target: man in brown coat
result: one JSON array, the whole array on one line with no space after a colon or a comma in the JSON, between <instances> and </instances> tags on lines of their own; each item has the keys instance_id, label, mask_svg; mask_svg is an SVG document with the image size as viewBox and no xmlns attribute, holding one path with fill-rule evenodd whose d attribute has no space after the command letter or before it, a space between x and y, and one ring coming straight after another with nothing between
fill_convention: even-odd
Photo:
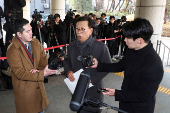
<instances>
[{"instance_id":1,"label":"man in brown coat","mask_svg":"<svg viewBox=\"0 0 170 113\"><path fill-rule=\"evenodd\" d=\"M43 49L43 48L37 39L32 39L32 29L30 25L28 20L24 19L18 19L16 20L15 21L15 32L16 34L11 44L8 48L6 55L7 55L7 60L12 70L11 72L13 87L15 97L16 113L43 113L43 110L47 107L48 103L48 101L43 81L44 81L44 76L47 76L55 73L58 70L52 70L48 69L47 61L48 61Z\"/></svg>"}]
</instances>

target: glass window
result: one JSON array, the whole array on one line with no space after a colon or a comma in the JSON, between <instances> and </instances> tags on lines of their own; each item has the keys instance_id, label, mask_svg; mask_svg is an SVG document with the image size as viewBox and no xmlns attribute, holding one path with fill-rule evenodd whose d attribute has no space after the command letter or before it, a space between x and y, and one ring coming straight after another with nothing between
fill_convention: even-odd
<instances>
[{"instance_id":1,"label":"glass window","mask_svg":"<svg viewBox=\"0 0 170 113\"><path fill-rule=\"evenodd\" d=\"M46 0L41 0L41 3L46 3Z\"/></svg>"}]
</instances>

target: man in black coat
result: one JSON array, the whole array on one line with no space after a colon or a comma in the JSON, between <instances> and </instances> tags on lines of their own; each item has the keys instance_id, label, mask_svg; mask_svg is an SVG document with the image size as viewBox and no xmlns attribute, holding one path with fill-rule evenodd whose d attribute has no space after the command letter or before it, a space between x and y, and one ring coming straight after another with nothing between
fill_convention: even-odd
<instances>
[{"instance_id":1,"label":"man in black coat","mask_svg":"<svg viewBox=\"0 0 170 113\"><path fill-rule=\"evenodd\" d=\"M111 57L112 59L113 55L116 55L116 51L117 43L118 43L116 37L117 37L118 27L116 23L115 18L114 16L110 16L110 18L109 25L108 23L105 30L106 36L106 38L116 38L113 40L108 40L107 43L108 41L108 46Z\"/></svg>"},{"instance_id":2,"label":"man in black coat","mask_svg":"<svg viewBox=\"0 0 170 113\"><path fill-rule=\"evenodd\" d=\"M55 23L53 27L54 27L54 32L56 33L56 37L58 41L59 45L67 44L66 43L66 24L63 22L62 21L60 18L60 15L58 14L56 14L54 15Z\"/></svg>"},{"instance_id":3,"label":"man in black coat","mask_svg":"<svg viewBox=\"0 0 170 113\"><path fill-rule=\"evenodd\" d=\"M163 68L161 60L157 53L155 51L151 42L150 43L150 39L153 33L153 28L149 21L145 19L138 18L128 24L123 28L123 32L125 36L126 36L125 41L128 47L128 49L124 56L122 60L121 60L117 63L101 63L99 60L99 64L95 58L94 60L94 64L91 68L96 68L97 66L97 71L106 72L120 72L124 71L124 79L122 85L121 90L116 89L112 89L106 88L107 92L103 92L104 95L113 96L115 96L115 100L120 102L119 103L119 108L130 113L154 113L155 101L155 96L159 85L163 77Z\"/></svg>"},{"instance_id":4,"label":"man in black coat","mask_svg":"<svg viewBox=\"0 0 170 113\"><path fill-rule=\"evenodd\" d=\"M23 18L23 9L22 9L26 4L26 0L4 0L5 12L5 13L12 10L14 11L14 9L17 13L17 18Z\"/></svg>"},{"instance_id":5,"label":"man in black coat","mask_svg":"<svg viewBox=\"0 0 170 113\"><path fill-rule=\"evenodd\" d=\"M109 54L107 46L101 42L97 41L96 39L92 37L93 27L94 22L92 21L90 17L81 17L77 20L76 27L77 40L73 41L69 46L68 49L68 53L65 60L64 61L64 70L66 74L70 81L74 81L75 79L74 75L72 74L74 73L82 68L85 71L90 73L90 82L95 86L88 88L85 98L88 96L89 96L98 100L102 102L103 100L103 94L100 92L98 92L98 89L103 87L103 84L102 79L109 73L103 72L99 72L95 69L88 68L88 69L83 66L82 62L78 60L78 56L85 57L88 55L91 55L98 59L100 62L111 63L111 59ZM92 109L95 108L89 105L83 105L78 112L79 113L98 113L102 112L98 109Z\"/></svg>"}]
</instances>

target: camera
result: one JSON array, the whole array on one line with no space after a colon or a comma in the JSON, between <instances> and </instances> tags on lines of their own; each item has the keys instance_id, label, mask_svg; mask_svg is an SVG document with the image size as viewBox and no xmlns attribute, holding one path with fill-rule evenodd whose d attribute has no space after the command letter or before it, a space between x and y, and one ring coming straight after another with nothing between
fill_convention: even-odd
<instances>
[{"instance_id":1,"label":"camera","mask_svg":"<svg viewBox=\"0 0 170 113\"><path fill-rule=\"evenodd\" d=\"M94 62L93 59L94 57L91 55L87 55L86 57L78 56L78 60L82 62L83 66L86 67L92 66Z\"/></svg>"},{"instance_id":2,"label":"camera","mask_svg":"<svg viewBox=\"0 0 170 113\"><path fill-rule=\"evenodd\" d=\"M44 13L44 11L42 11L38 12L36 8L34 12L33 10L34 14L36 21L38 21L41 17L42 19L42 15L39 13Z\"/></svg>"},{"instance_id":3,"label":"camera","mask_svg":"<svg viewBox=\"0 0 170 113\"><path fill-rule=\"evenodd\" d=\"M70 9L67 13L65 18L69 23L73 23L73 19L74 20L72 17L75 11L76 13L76 10L74 10Z\"/></svg>"},{"instance_id":4,"label":"camera","mask_svg":"<svg viewBox=\"0 0 170 113\"><path fill-rule=\"evenodd\" d=\"M55 23L54 16L52 14L48 16L49 24L51 26L53 26Z\"/></svg>"},{"instance_id":5,"label":"camera","mask_svg":"<svg viewBox=\"0 0 170 113\"><path fill-rule=\"evenodd\" d=\"M56 70L62 67L61 64L57 61L60 60L56 57L55 59L51 61L48 67L48 68L52 70Z\"/></svg>"}]
</instances>

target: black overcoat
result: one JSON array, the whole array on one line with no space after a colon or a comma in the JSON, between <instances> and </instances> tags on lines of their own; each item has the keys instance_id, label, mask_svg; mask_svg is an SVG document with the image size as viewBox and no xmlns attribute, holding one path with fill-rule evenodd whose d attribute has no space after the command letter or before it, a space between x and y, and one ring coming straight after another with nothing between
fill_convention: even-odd
<instances>
[{"instance_id":1,"label":"black overcoat","mask_svg":"<svg viewBox=\"0 0 170 113\"><path fill-rule=\"evenodd\" d=\"M109 73L105 72L97 72L97 70L96 69L88 68L85 69L82 64L77 58L81 54L78 48L77 49L76 41L78 40L74 40L69 46L68 49L68 53L66 59L64 61L64 69L66 74L68 71L72 71L75 72L82 68L83 69L86 71L88 71L90 74L90 78L94 86L88 89L86 95L86 97L89 96L101 101L103 101L103 94L97 90L100 88L103 88L103 84L102 79ZM111 63L111 59L109 54L107 46L101 42L97 41L96 39L92 38L92 41L88 44L87 45L82 52L82 56L87 56L89 54L93 55L98 61L106 63Z\"/></svg>"},{"instance_id":2,"label":"black overcoat","mask_svg":"<svg viewBox=\"0 0 170 113\"><path fill-rule=\"evenodd\" d=\"M111 72L119 72L124 71L124 79L122 85L121 90L116 90L115 93L115 100L120 102L119 103L119 108L126 111L130 113L152 113L154 112L155 102L155 96L159 85L163 77L163 68L161 60L157 53L155 51L152 44L150 42L148 45L143 48L139 50L132 50L128 49L125 55L125 56L120 62L111 64L105 64L99 63L98 67L97 68L98 71Z\"/></svg>"}]
</instances>

